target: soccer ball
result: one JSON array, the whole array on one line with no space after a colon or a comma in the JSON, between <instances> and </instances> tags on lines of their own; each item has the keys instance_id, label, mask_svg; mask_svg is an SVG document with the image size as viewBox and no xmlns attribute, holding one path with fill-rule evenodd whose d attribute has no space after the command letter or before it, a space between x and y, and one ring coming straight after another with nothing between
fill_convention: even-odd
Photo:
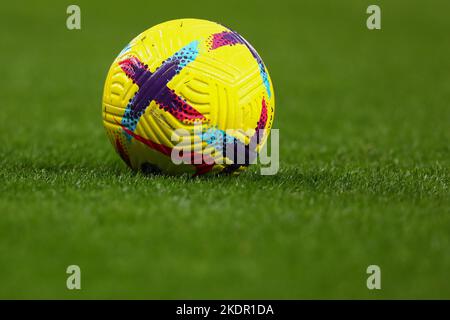
<instances>
[{"instance_id":1,"label":"soccer ball","mask_svg":"<svg viewBox=\"0 0 450 320\"><path fill-rule=\"evenodd\" d=\"M111 66L105 82L103 97L103 123L109 138L115 149L126 164L133 169L154 173L202 175L208 173L238 173L255 161L270 132L274 115L274 90L266 67L255 49L239 34L218 23L196 19L180 19L162 23L145 31L132 40L120 53Z\"/></svg>"}]
</instances>

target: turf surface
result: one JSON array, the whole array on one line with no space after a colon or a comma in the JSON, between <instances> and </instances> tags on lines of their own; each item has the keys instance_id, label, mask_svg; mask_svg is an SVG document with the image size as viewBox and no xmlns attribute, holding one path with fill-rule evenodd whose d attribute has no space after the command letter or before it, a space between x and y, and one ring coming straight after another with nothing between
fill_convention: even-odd
<instances>
[{"instance_id":1,"label":"turf surface","mask_svg":"<svg viewBox=\"0 0 450 320\"><path fill-rule=\"evenodd\" d=\"M0 35L1 42L0 183L0 298L450 298L450 221L449 180L450 154L450 43L448 39L450 25L448 1L283 1L266 2L229 0L220 4L214 1L108 2L77 1L82 11L82 31L68 31L65 26L67 2L6 2L1 4ZM130 172L114 152L107 139L101 124L101 97L104 78L113 58L131 38L156 23L179 17L195 17L219 21L242 33L259 51L272 75L276 96L276 128L280 128L281 170L276 176L260 176L256 167L241 176L199 179L147 176ZM382 6L382 31L370 31L365 27L366 7L375 2ZM67 291L65 267L75 263L82 268L82 291ZM382 268L382 291L369 291L366 287L366 266L376 264Z\"/></svg>"}]
</instances>

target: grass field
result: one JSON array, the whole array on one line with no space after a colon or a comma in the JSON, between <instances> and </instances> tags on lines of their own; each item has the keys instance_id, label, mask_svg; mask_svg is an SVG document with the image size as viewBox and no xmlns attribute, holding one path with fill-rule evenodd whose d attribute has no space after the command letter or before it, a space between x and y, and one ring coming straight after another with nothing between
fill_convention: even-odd
<instances>
[{"instance_id":1,"label":"grass field","mask_svg":"<svg viewBox=\"0 0 450 320\"><path fill-rule=\"evenodd\" d=\"M442 1L245 1L229 0L219 3L212 1L149 1L109 2L76 1L82 12L82 31L68 31L65 26L67 2L6 1L0 5L1 64L0 93L0 298L450 298L450 208L449 185L450 163L450 2ZM280 128L280 172L274 176L260 176L256 167L238 177L192 179L171 177L155 177L132 173L116 155L106 137L101 120L101 99L103 84L110 63L127 42L143 30L162 21L184 17L197 17L221 22L240 32L258 49L271 74L277 99L275 128ZM365 27L367 5L375 3L382 7L382 31L370 31ZM382 291L369 291L366 287L366 267L372 263L382 267ZM66 266L77 263L82 269L82 291L66 290Z\"/></svg>"}]
</instances>

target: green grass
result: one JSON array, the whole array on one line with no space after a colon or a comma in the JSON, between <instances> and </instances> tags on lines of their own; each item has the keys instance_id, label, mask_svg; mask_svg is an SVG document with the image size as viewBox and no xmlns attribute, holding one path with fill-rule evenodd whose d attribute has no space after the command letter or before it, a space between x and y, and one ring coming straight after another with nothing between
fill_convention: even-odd
<instances>
[{"instance_id":1,"label":"green grass","mask_svg":"<svg viewBox=\"0 0 450 320\"><path fill-rule=\"evenodd\" d=\"M0 298L450 298L450 202L449 191L450 145L450 41L449 1L306 1L246 2L230 0L219 5L212 1L141 2L137 4L77 2L82 8L82 31L67 31L65 25L67 2L42 4L15 2L1 3L0 36L2 44L0 71ZM213 178L154 177L131 173L111 148L101 124L101 93L108 66L123 46L136 34L161 21L182 17L196 17L219 21L242 33L259 51L271 72L276 94L276 128L280 129L281 170L276 176L260 176L256 167L240 176ZM365 8L374 2L382 6L382 31L369 31L365 26ZM67 265L76 264L82 268L82 291L68 291L65 286ZM382 268L382 291L367 291L365 269L372 263Z\"/></svg>"}]
</instances>

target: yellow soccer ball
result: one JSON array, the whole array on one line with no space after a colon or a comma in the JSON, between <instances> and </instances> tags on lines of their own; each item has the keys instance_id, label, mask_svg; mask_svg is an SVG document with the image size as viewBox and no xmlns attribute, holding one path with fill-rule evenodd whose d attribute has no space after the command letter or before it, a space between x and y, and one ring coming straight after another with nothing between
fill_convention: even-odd
<instances>
[{"instance_id":1,"label":"yellow soccer ball","mask_svg":"<svg viewBox=\"0 0 450 320\"><path fill-rule=\"evenodd\" d=\"M103 96L103 123L109 138L115 149L127 165L136 170L155 173L200 175L210 173L237 173L255 161L270 132L274 116L274 90L267 68L254 48L239 34L218 23L196 19L180 19L161 23L141 33L124 48L113 62L106 79Z\"/></svg>"}]
</instances>

